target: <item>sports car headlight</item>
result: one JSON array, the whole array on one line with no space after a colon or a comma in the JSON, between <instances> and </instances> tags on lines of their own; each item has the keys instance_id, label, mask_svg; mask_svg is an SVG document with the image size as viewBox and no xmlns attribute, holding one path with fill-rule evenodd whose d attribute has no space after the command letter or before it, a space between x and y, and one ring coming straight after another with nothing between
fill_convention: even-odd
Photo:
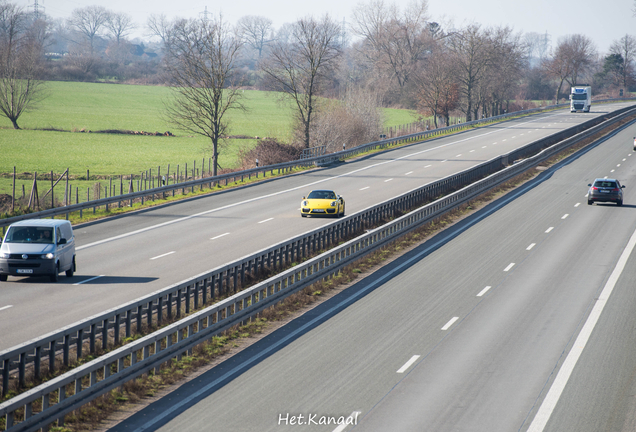
<instances>
[{"instance_id":1,"label":"sports car headlight","mask_svg":"<svg viewBox=\"0 0 636 432\"><path fill-rule=\"evenodd\" d=\"M45 254L41 255L41 259L52 259L54 258L54 254L52 253L47 253L49 254Z\"/></svg>"},{"instance_id":2,"label":"sports car headlight","mask_svg":"<svg viewBox=\"0 0 636 432\"><path fill-rule=\"evenodd\" d=\"M338 202L334 201L329 204L333 207L334 207L338 204L336 203Z\"/></svg>"},{"instance_id":3,"label":"sports car headlight","mask_svg":"<svg viewBox=\"0 0 636 432\"><path fill-rule=\"evenodd\" d=\"M302 206L306 207L308 205L308 201L303 201L302 204Z\"/></svg>"}]
</instances>

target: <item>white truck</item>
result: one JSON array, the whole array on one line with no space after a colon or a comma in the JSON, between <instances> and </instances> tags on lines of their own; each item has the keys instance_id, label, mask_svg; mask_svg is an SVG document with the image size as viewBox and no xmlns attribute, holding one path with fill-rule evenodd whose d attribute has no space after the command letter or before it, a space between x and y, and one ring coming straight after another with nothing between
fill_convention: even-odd
<instances>
[{"instance_id":1,"label":"white truck","mask_svg":"<svg viewBox=\"0 0 636 432\"><path fill-rule=\"evenodd\" d=\"M592 98L591 91L591 86L588 85L572 86L571 88L570 101L570 109L572 113L580 111L585 112L590 112Z\"/></svg>"}]
</instances>

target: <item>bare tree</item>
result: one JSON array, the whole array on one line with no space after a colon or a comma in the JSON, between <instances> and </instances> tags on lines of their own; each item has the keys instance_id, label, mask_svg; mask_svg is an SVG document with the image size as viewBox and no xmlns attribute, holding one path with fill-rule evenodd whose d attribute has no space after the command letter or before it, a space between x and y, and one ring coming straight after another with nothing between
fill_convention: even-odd
<instances>
[{"instance_id":1,"label":"bare tree","mask_svg":"<svg viewBox=\"0 0 636 432\"><path fill-rule=\"evenodd\" d=\"M636 58L636 37L627 34L619 40L613 42L610 48L610 52L613 54L619 55L623 58L622 77L622 85L627 89L634 81L634 61Z\"/></svg>"},{"instance_id":2,"label":"bare tree","mask_svg":"<svg viewBox=\"0 0 636 432\"><path fill-rule=\"evenodd\" d=\"M302 129L303 143L307 149L310 145L310 130L314 112L317 108L316 97L320 92L328 72L334 68L341 53L340 47L338 42L341 34L340 26L327 15L318 20L312 17L304 18L297 21L292 26L288 44L278 40L273 45L268 57L261 63L260 67L269 81L269 85L275 90L281 92L292 100L296 106L297 119Z\"/></svg>"},{"instance_id":3,"label":"bare tree","mask_svg":"<svg viewBox=\"0 0 636 432\"><path fill-rule=\"evenodd\" d=\"M271 34L273 29L271 20L261 16L248 15L239 19L237 25L237 32L247 46L257 52L259 61L262 57L263 51L267 45L273 41Z\"/></svg>"},{"instance_id":4,"label":"bare tree","mask_svg":"<svg viewBox=\"0 0 636 432\"><path fill-rule=\"evenodd\" d=\"M42 26L39 20L27 26L27 14L20 8L5 0L0 0L0 113L11 121L14 129L20 129L17 122L21 114L29 109L33 109L37 103L45 96L44 89L44 82L38 79L41 72L42 44L44 39L40 33Z\"/></svg>"},{"instance_id":5,"label":"bare tree","mask_svg":"<svg viewBox=\"0 0 636 432\"><path fill-rule=\"evenodd\" d=\"M94 44L96 36L98 36L100 32L107 24L111 13L103 7L99 6L88 6L88 7L74 9L68 21L68 26L75 31L88 42L91 57L94 53ZM81 41L74 40L74 42L81 45Z\"/></svg>"},{"instance_id":6,"label":"bare tree","mask_svg":"<svg viewBox=\"0 0 636 432\"><path fill-rule=\"evenodd\" d=\"M587 36L581 35L571 35L560 39L556 49L551 59L547 59L543 64L544 68L550 76L559 82L556 91L556 99L558 100L563 83L566 82L572 86L577 85L577 81L581 74L582 74L591 67L596 53L593 43Z\"/></svg>"},{"instance_id":7,"label":"bare tree","mask_svg":"<svg viewBox=\"0 0 636 432\"><path fill-rule=\"evenodd\" d=\"M353 33L363 39L362 51L367 59L376 67L390 71L390 76L396 80L400 89L404 88L411 75L417 68L418 61L422 59L434 40L435 33L427 21L427 0L413 0L402 13L396 4L388 6L381 0L377 0L367 4L360 4L353 12Z\"/></svg>"},{"instance_id":8,"label":"bare tree","mask_svg":"<svg viewBox=\"0 0 636 432\"><path fill-rule=\"evenodd\" d=\"M483 81L488 83L489 93L488 98L491 105L490 110L493 116L501 113L503 105L513 98L514 94L520 83L523 73L527 69L528 63L527 50L526 46L522 41L520 35L514 33L510 27L500 27L493 30L491 34L490 66L487 72L488 79ZM487 108L484 103L483 110L487 112Z\"/></svg>"},{"instance_id":9,"label":"bare tree","mask_svg":"<svg viewBox=\"0 0 636 432\"><path fill-rule=\"evenodd\" d=\"M460 31L455 32L448 37L448 44L455 67L456 72L460 85L460 93L463 99L462 110L466 115L466 121L472 120L473 110L477 94L476 93L480 80L484 79L484 74L490 65L492 60L490 51L491 45L489 37L489 32L482 30L478 24L473 24Z\"/></svg>"},{"instance_id":10,"label":"bare tree","mask_svg":"<svg viewBox=\"0 0 636 432\"><path fill-rule=\"evenodd\" d=\"M227 133L229 124L225 116L230 109L245 109L241 103L241 96L236 79L236 62L242 43L230 30L228 26L219 15L211 20L178 20L166 34L166 47L165 68L174 96L170 104L166 104L166 110L169 120L180 128L209 138L212 146L212 155L214 163L213 174L217 175L219 150L222 139Z\"/></svg>"},{"instance_id":11,"label":"bare tree","mask_svg":"<svg viewBox=\"0 0 636 432\"><path fill-rule=\"evenodd\" d=\"M112 37L115 41L117 45L137 27L129 14L112 12L108 14L108 17L104 25L108 30Z\"/></svg>"},{"instance_id":12,"label":"bare tree","mask_svg":"<svg viewBox=\"0 0 636 432\"><path fill-rule=\"evenodd\" d=\"M435 127L438 128L438 117L444 118L447 127L450 125L450 112L459 107L459 86L455 76L454 66L447 50L442 46L434 50L432 54L423 65L419 72L414 75L417 105L419 110L426 115L432 115Z\"/></svg>"}]
</instances>

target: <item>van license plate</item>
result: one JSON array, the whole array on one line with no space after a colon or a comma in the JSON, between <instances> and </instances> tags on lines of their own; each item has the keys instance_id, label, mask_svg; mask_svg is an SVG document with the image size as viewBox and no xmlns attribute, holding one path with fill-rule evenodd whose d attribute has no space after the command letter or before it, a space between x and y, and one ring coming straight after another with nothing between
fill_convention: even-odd
<instances>
[{"instance_id":1,"label":"van license plate","mask_svg":"<svg viewBox=\"0 0 636 432\"><path fill-rule=\"evenodd\" d=\"M22 274L31 274L33 273L33 269L19 269L18 268L17 273Z\"/></svg>"}]
</instances>

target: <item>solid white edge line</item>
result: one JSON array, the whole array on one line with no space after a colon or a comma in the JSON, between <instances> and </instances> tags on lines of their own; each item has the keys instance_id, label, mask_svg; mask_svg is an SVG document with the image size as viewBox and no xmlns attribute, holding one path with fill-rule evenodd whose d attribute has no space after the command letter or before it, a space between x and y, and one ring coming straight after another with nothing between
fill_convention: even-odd
<instances>
[{"instance_id":1,"label":"solid white edge line","mask_svg":"<svg viewBox=\"0 0 636 432\"><path fill-rule=\"evenodd\" d=\"M361 414L361 411L353 411L347 418L344 423L340 425L335 429L334 428L333 432L342 432L347 426L351 424L353 425L357 425L358 419L359 414Z\"/></svg>"},{"instance_id":2,"label":"solid white edge line","mask_svg":"<svg viewBox=\"0 0 636 432\"><path fill-rule=\"evenodd\" d=\"M440 329L446 331L447 330L460 318L458 317L454 317L447 323Z\"/></svg>"},{"instance_id":3,"label":"solid white edge line","mask_svg":"<svg viewBox=\"0 0 636 432\"><path fill-rule=\"evenodd\" d=\"M13 305L6 305L8 306L0 307L0 311L13 307Z\"/></svg>"},{"instance_id":4,"label":"solid white edge line","mask_svg":"<svg viewBox=\"0 0 636 432\"><path fill-rule=\"evenodd\" d=\"M511 263L502 271L507 272L515 265L515 263Z\"/></svg>"},{"instance_id":5,"label":"solid white edge line","mask_svg":"<svg viewBox=\"0 0 636 432\"><path fill-rule=\"evenodd\" d=\"M149 259L152 260L153 260L167 256L172 254L176 252L174 251L172 251L167 253L151 258Z\"/></svg>"},{"instance_id":6,"label":"solid white edge line","mask_svg":"<svg viewBox=\"0 0 636 432\"><path fill-rule=\"evenodd\" d=\"M401 368L396 371L396 373L403 373L421 356L419 355L413 355Z\"/></svg>"},{"instance_id":7,"label":"solid white edge line","mask_svg":"<svg viewBox=\"0 0 636 432\"><path fill-rule=\"evenodd\" d=\"M525 249L529 251L530 250L536 245L536 243L532 243Z\"/></svg>"},{"instance_id":8,"label":"solid white edge line","mask_svg":"<svg viewBox=\"0 0 636 432\"><path fill-rule=\"evenodd\" d=\"M259 224L267 222L272 220L275 218L268 218L268 219L258 222Z\"/></svg>"},{"instance_id":9,"label":"solid white edge line","mask_svg":"<svg viewBox=\"0 0 636 432\"><path fill-rule=\"evenodd\" d=\"M72 285L78 285L86 283L105 276L106 275L98 275L100 276L96 276L83 281L76 283Z\"/></svg>"},{"instance_id":10,"label":"solid white edge line","mask_svg":"<svg viewBox=\"0 0 636 432\"><path fill-rule=\"evenodd\" d=\"M223 237L230 234L229 232L213 237L212 239L211 237L211 240L215 240L219 238Z\"/></svg>"},{"instance_id":11,"label":"solid white edge line","mask_svg":"<svg viewBox=\"0 0 636 432\"><path fill-rule=\"evenodd\" d=\"M477 297L479 297L483 296L486 292L492 288L491 286L486 286L484 289L477 294Z\"/></svg>"},{"instance_id":12,"label":"solid white edge line","mask_svg":"<svg viewBox=\"0 0 636 432\"><path fill-rule=\"evenodd\" d=\"M619 278L625 267L629 257L636 245L636 231L634 231L627 245L623 251L613 271L605 285L600 295L596 301L588 318L581 330L568 355L562 365L552 385L535 416L527 432L539 432L543 431L565 387L578 360L581 355L602 312Z\"/></svg>"}]
</instances>

